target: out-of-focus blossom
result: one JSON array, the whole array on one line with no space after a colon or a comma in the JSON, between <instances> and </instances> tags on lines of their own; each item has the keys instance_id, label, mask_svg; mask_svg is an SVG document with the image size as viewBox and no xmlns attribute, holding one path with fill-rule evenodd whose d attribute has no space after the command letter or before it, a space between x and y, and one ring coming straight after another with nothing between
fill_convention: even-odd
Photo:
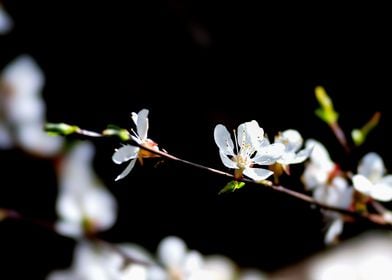
<instances>
[{"instance_id":1,"label":"out-of-focus blossom","mask_svg":"<svg viewBox=\"0 0 392 280\"><path fill-rule=\"evenodd\" d=\"M152 280L178 279L183 280L232 280L236 279L247 280L261 280L265 279L262 273L256 270L245 270L243 271L236 266L232 260L220 255L204 256L198 252L193 250L189 250L183 240L174 236L170 236L163 239L158 246L157 254L158 262L164 265L159 274L157 272L157 268L155 266L153 275L149 270L149 279Z\"/></svg>"},{"instance_id":2,"label":"out-of-focus blossom","mask_svg":"<svg viewBox=\"0 0 392 280\"><path fill-rule=\"evenodd\" d=\"M306 141L305 145L307 149L312 149L309 162L307 163L306 167L302 176L302 180L304 184L308 190L313 190L320 186L325 186L331 178L333 178L335 174L338 170L338 166L332 161L326 148L319 142L313 139L310 139Z\"/></svg>"},{"instance_id":3,"label":"out-of-focus blossom","mask_svg":"<svg viewBox=\"0 0 392 280\"><path fill-rule=\"evenodd\" d=\"M6 11L1 3L0 4L0 35L3 35L9 32L13 27L13 21Z\"/></svg>"},{"instance_id":4,"label":"out-of-focus blossom","mask_svg":"<svg viewBox=\"0 0 392 280\"><path fill-rule=\"evenodd\" d=\"M55 154L62 148L63 140L61 137L52 137L47 135L43 129L45 121L45 104L42 98L41 93L44 83L44 76L41 70L32 58L27 55L21 55L5 67L0 77L0 148L9 148L16 145L31 153L46 156L51 156Z\"/></svg>"},{"instance_id":5,"label":"out-of-focus blossom","mask_svg":"<svg viewBox=\"0 0 392 280\"><path fill-rule=\"evenodd\" d=\"M354 187L357 191L374 199L381 201L388 201L392 200L392 175L385 175L386 171L384 163L381 157L376 153L367 153L360 161L357 172L359 173L352 177Z\"/></svg>"},{"instance_id":6,"label":"out-of-focus blossom","mask_svg":"<svg viewBox=\"0 0 392 280\"><path fill-rule=\"evenodd\" d=\"M93 145L89 142L80 142L73 147L61 163L60 168L60 172L59 193L57 201L57 210L60 220L56 225L57 231L62 234L74 237L79 237L85 234L91 234L108 229L113 225L116 219L117 209L117 202L113 196L98 179L93 171L92 162L94 151Z\"/></svg>"},{"instance_id":7,"label":"out-of-focus blossom","mask_svg":"<svg viewBox=\"0 0 392 280\"><path fill-rule=\"evenodd\" d=\"M71 267L66 270L53 272L48 276L47 280L126 280L124 279L141 280L264 280L268 278L260 271L253 269L240 269L233 261L226 257L218 255L204 256L199 252L193 250L189 250L183 240L175 236L168 236L161 241L158 247L155 258L140 246L129 244L110 245L85 241L81 240L75 248L73 260Z\"/></svg>"},{"instance_id":8,"label":"out-of-focus blossom","mask_svg":"<svg viewBox=\"0 0 392 280\"><path fill-rule=\"evenodd\" d=\"M282 143L285 147L284 153L282 155L277 161L277 163L284 165L296 164L305 161L310 155L312 151L313 146L308 146L300 151L300 149L303 144L303 138L297 130L290 129L284 131L275 137L275 143Z\"/></svg>"},{"instance_id":9,"label":"out-of-focus blossom","mask_svg":"<svg viewBox=\"0 0 392 280\"><path fill-rule=\"evenodd\" d=\"M230 134L225 126L221 124L217 125L214 130L214 138L219 150L219 154L224 165L229 168L235 169L234 175L237 180L244 175L256 181L260 181L265 179L272 175L272 171L266 169L253 167L255 164L262 165L270 165L275 163L283 153L285 148L283 144L279 143L270 144L264 140L264 131L255 120L238 125L236 144L236 154L234 151L234 144L231 138Z\"/></svg>"},{"instance_id":10,"label":"out-of-focus blossom","mask_svg":"<svg viewBox=\"0 0 392 280\"><path fill-rule=\"evenodd\" d=\"M119 254L118 251L103 246L99 244L91 243L87 241L81 241L75 249L72 265L69 269L61 271L55 271L49 274L47 278L49 280L126 280L130 279L135 280L147 280L147 268L145 264L131 263L127 263L123 255ZM148 261L148 257L141 248L135 248L128 245L113 245L123 252L125 254L135 259L146 262Z\"/></svg>"},{"instance_id":11,"label":"out-of-focus blossom","mask_svg":"<svg viewBox=\"0 0 392 280\"><path fill-rule=\"evenodd\" d=\"M116 177L116 181L121 179L128 175L133 168L137 158L142 163L143 158L158 157L154 154L137 146L129 145L124 145L118 149L116 149L111 159L117 164L121 164L127 161L130 161L127 167L121 174ZM136 126L136 132L132 130L133 135L131 135L132 139L137 143L152 149L159 150L157 143L148 138L147 137L148 129L149 125L148 116L149 111L147 109L143 109L137 114L132 111L132 119Z\"/></svg>"},{"instance_id":12,"label":"out-of-focus blossom","mask_svg":"<svg viewBox=\"0 0 392 280\"><path fill-rule=\"evenodd\" d=\"M339 176L333 178L329 184L324 186L320 186L314 190L313 197L318 201L324 204L331 206L337 207L343 209L349 209L353 202L353 188L350 187L345 179ZM326 244L330 244L334 243L343 230L344 220L342 215L336 212L328 211L324 211L327 221L329 225L324 240Z\"/></svg>"},{"instance_id":13,"label":"out-of-focus blossom","mask_svg":"<svg viewBox=\"0 0 392 280\"><path fill-rule=\"evenodd\" d=\"M310 160L305 169L302 179L307 189L313 191L313 197L319 202L327 205L345 209L349 209L353 201L353 188L350 187L346 179L341 174L337 165L331 160L328 152L322 144L315 140L311 139L306 142L306 147L312 147L313 150L310 156ZM343 216L336 212L324 211L324 212L329 224L325 237L325 242L329 244L333 243L342 232L344 223Z\"/></svg>"}]
</instances>

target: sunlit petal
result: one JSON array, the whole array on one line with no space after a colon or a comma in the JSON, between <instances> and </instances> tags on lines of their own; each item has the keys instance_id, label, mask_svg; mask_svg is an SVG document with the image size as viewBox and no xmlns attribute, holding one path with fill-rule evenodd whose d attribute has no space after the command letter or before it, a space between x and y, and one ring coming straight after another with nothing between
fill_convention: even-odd
<instances>
[{"instance_id":1,"label":"sunlit petal","mask_svg":"<svg viewBox=\"0 0 392 280\"><path fill-rule=\"evenodd\" d=\"M321 143L313 139L308 139L305 145L306 149L313 149L313 150L310 155L310 159L314 165L315 164L325 170L329 170L333 169L335 165L332 161L327 150L326 149Z\"/></svg>"},{"instance_id":2,"label":"sunlit petal","mask_svg":"<svg viewBox=\"0 0 392 280\"><path fill-rule=\"evenodd\" d=\"M138 114L137 121L137 125L136 123L137 128L137 132L140 138L143 140L147 139L147 135L149 126L148 115L149 111L146 109L142 109Z\"/></svg>"},{"instance_id":3,"label":"sunlit petal","mask_svg":"<svg viewBox=\"0 0 392 280\"><path fill-rule=\"evenodd\" d=\"M230 134L224 125L220 124L217 124L214 130L214 140L218 147L221 152L227 155L234 155L234 145L232 140Z\"/></svg>"},{"instance_id":4,"label":"sunlit petal","mask_svg":"<svg viewBox=\"0 0 392 280\"><path fill-rule=\"evenodd\" d=\"M275 142L284 144L286 148L286 152L295 152L299 150L303 143L303 140L299 132L293 129L289 129L284 131L279 135L275 138Z\"/></svg>"},{"instance_id":5,"label":"sunlit petal","mask_svg":"<svg viewBox=\"0 0 392 280\"><path fill-rule=\"evenodd\" d=\"M332 244L341 233L342 233L344 224L342 219L340 218L338 218L334 220L329 227L324 239L326 244Z\"/></svg>"},{"instance_id":6,"label":"sunlit petal","mask_svg":"<svg viewBox=\"0 0 392 280\"><path fill-rule=\"evenodd\" d=\"M274 173L271 171L266 169L258 168L246 168L243 172L243 174L252 179L256 181L260 181L265 179L272 175Z\"/></svg>"},{"instance_id":7,"label":"sunlit petal","mask_svg":"<svg viewBox=\"0 0 392 280\"><path fill-rule=\"evenodd\" d=\"M120 164L129 160L132 159L136 158L139 150L141 148L134 146L128 145L124 145L115 151L112 157L113 162L117 163L115 164Z\"/></svg>"},{"instance_id":8,"label":"sunlit petal","mask_svg":"<svg viewBox=\"0 0 392 280\"><path fill-rule=\"evenodd\" d=\"M374 185L371 191L371 196L375 199L381 201L388 201L392 200L392 175L388 175L382 179L377 183Z\"/></svg>"},{"instance_id":9,"label":"sunlit petal","mask_svg":"<svg viewBox=\"0 0 392 280\"><path fill-rule=\"evenodd\" d=\"M177 267L180 265L186 255L187 247L184 241L176 236L170 236L163 239L158 246L157 252L159 260L166 266L170 268Z\"/></svg>"},{"instance_id":10,"label":"sunlit petal","mask_svg":"<svg viewBox=\"0 0 392 280\"><path fill-rule=\"evenodd\" d=\"M380 179L381 179L383 175L385 172L385 168L384 163L381 157L376 153L372 152L365 155L361 160L358 167L358 173L365 176L367 178L372 182L374 183Z\"/></svg>"},{"instance_id":11,"label":"sunlit petal","mask_svg":"<svg viewBox=\"0 0 392 280\"><path fill-rule=\"evenodd\" d=\"M354 188L358 191L366 195L369 195L371 192L373 187L373 183L363 175L354 175L352 179Z\"/></svg>"},{"instance_id":12,"label":"sunlit petal","mask_svg":"<svg viewBox=\"0 0 392 280\"><path fill-rule=\"evenodd\" d=\"M116 177L115 181L117 181L127 176L133 168L136 162L136 158L132 159L131 159L128 165L124 171L119 175Z\"/></svg>"},{"instance_id":13,"label":"sunlit petal","mask_svg":"<svg viewBox=\"0 0 392 280\"><path fill-rule=\"evenodd\" d=\"M268 146L263 147L258 150L256 155L253 159L254 162L261 165L269 165L274 163L280 158L283 153L285 149L284 145L280 143L275 143Z\"/></svg>"}]
</instances>

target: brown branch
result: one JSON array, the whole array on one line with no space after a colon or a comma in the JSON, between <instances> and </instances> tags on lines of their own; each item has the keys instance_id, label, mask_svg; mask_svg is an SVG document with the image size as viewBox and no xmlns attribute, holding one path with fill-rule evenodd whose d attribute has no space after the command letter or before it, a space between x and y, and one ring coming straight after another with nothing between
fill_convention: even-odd
<instances>
[{"instance_id":1,"label":"brown branch","mask_svg":"<svg viewBox=\"0 0 392 280\"><path fill-rule=\"evenodd\" d=\"M392 230L392 226L384 219L382 215L377 214L365 213L360 213L355 211L332 206L322 203L307 195L299 192L294 191L286 187L278 185L267 184L268 181L261 183L270 187L274 190L311 204L321 209L328 210L341 213L341 214L351 216L356 218L363 219L375 224L386 226ZM158 151L144 146L140 144L136 143L139 147L146 150L150 152L175 161L178 161L185 164L214 173L225 176L238 181L260 185L260 183L246 178L236 179L232 174L219 170L185 160L172 155L166 152Z\"/></svg>"},{"instance_id":2,"label":"brown branch","mask_svg":"<svg viewBox=\"0 0 392 280\"><path fill-rule=\"evenodd\" d=\"M366 220L374 224L385 226L392 230L392 225L385 220L382 215L378 214L366 213L367 212L362 213L351 210L341 208L332 206L322 203L307 195L299 192L294 191L285 187L278 185L274 185L269 181L257 182L246 178L236 179L233 174L228 173L220 170L208 167L204 165L185 160L168 153L160 150L156 150L145 146L139 143L133 141L133 145L139 146L140 148L162 157L188 165L197 168L204 170L233 179L233 180L260 185L261 184L270 187L274 190L311 204L321 209L328 210L336 212L353 217L360 219ZM92 133L85 130L81 130L76 132L83 135L88 136ZM343 140L343 147L348 148L347 143ZM340 140L345 139L345 137L343 138L340 137Z\"/></svg>"}]
</instances>

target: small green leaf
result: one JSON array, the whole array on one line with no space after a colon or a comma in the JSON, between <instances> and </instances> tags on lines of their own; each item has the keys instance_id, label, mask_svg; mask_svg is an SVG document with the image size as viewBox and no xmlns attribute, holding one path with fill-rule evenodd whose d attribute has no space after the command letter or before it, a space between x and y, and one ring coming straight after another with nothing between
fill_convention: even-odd
<instances>
[{"instance_id":1,"label":"small green leaf","mask_svg":"<svg viewBox=\"0 0 392 280\"><path fill-rule=\"evenodd\" d=\"M325 90L322 86L317 86L315 89L315 94L318 101L321 107L317 109L316 108L315 114L321 119L325 122L330 125L336 123L338 119L339 115L334 109L333 104L331 99L328 95Z\"/></svg>"},{"instance_id":2,"label":"small green leaf","mask_svg":"<svg viewBox=\"0 0 392 280\"><path fill-rule=\"evenodd\" d=\"M219 194L221 194L230 191L232 192L245 186L245 183L243 182L233 180L228 183L227 184L222 190L220 190Z\"/></svg>"},{"instance_id":3,"label":"small green leaf","mask_svg":"<svg viewBox=\"0 0 392 280\"><path fill-rule=\"evenodd\" d=\"M64 123L46 123L44 127L44 129L48 134L52 136L65 135L69 135L74 133L80 130L81 129L77 126L71 125Z\"/></svg>"}]
</instances>

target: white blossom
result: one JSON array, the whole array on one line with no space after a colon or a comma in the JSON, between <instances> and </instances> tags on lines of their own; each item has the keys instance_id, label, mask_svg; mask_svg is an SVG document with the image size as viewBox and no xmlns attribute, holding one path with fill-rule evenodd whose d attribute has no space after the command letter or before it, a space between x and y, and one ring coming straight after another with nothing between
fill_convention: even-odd
<instances>
[{"instance_id":1,"label":"white blossom","mask_svg":"<svg viewBox=\"0 0 392 280\"><path fill-rule=\"evenodd\" d=\"M289 129L284 131L275 137L275 143L282 143L285 147L284 153L282 155L277 161L277 163L284 165L296 164L304 161L310 156L313 147L309 146L301 150L300 149L303 144L303 139L299 132L293 129Z\"/></svg>"},{"instance_id":2,"label":"white blossom","mask_svg":"<svg viewBox=\"0 0 392 280\"><path fill-rule=\"evenodd\" d=\"M126 280L130 279L135 280L148 280L147 275L147 268L145 264L132 263L126 264L124 257L115 250L86 241L82 241L77 244L74 252L73 261L69 269L60 271L55 271L49 274L47 278L49 280ZM141 261L145 262L149 260L143 249L126 245L112 245L117 248L127 255Z\"/></svg>"},{"instance_id":3,"label":"white blossom","mask_svg":"<svg viewBox=\"0 0 392 280\"><path fill-rule=\"evenodd\" d=\"M224 125L219 124L215 127L214 134L215 143L217 144L222 162L226 167L237 170L235 174L237 178L242 176L242 174L256 181L264 180L273 174L273 172L267 169L252 167L256 164L261 165L270 165L276 162L282 154L284 150L284 145L280 143L270 144L264 141L264 132L255 120L238 125L237 133L236 154L234 151L234 144L230 136L230 134Z\"/></svg>"},{"instance_id":4,"label":"white blossom","mask_svg":"<svg viewBox=\"0 0 392 280\"><path fill-rule=\"evenodd\" d=\"M31 57L27 55L21 55L6 66L1 75L0 80L0 148L11 148L14 144L31 153L48 156L52 156L59 152L62 147L63 141L62 137L55 137L47 135L43 128L46 121L45 113L46 107L41 93L44 85L44 75L42 71Z\"/></svg>"},{"instance_id":5,"label":"white blossom","mask_svg":"<svg viewBox=\"0 0 392 280\"><path fill-rule=\"evenodd\" d=\"M57 200L56 207L60 220L56 225L57 231L65 235L75 237L80 237L87 233L92 233L108 229L115 223L117 212L117 202L113 196L98 179L93 171L92 162L94 151L93 145L88 142L83 142L75 145L63 160L60 166L60 173L59 192Z\"/></svg>"},{"instance_id":6,"label":"white blossom","mask_svg":"<svg viewBox=\"0 0 392 280\"><path fill-rule=\"evenodd\" d=\"M138 157L141 162L143 158L153 157L157 156L137 146L129 145L124 145L117 149L116 149L112 157L113 162L117 164L121 164L125 162L129 161L128 165L122 173L116 177L116 181L121 179L127 176L133 168ZM137 114L132 111L132 119L136 126L136 132L132 130L133 135L131 135L132 139L139 144L153 149L158 150L158 145L153 141L147 137L148 129L149 125L148 116L149 111L147 109L143 109Z\"/></svg>"},{"instance_id":7,"label":"white blossom","mask_svg":"<svg viewBox=\"0 0 392 280\"><path fill-rule=\"evenodd\" d=\"M353 188L350 187L346 179L341 174L338 167L331 159L328 152L322 144L315 140L309 139L306 143L306 147L312 148L312 152L310 155L310 160L306 166L302 179L307 189L313 191L313 196L315 200L323 204L336 207L343 209L349 209L353 201ZM343 216L336 212L328 211L323 211L327 220L328 226L325 237L325 243L330 244L334 242L338 236L342 233L344 224Z\"/></svg>"},{"instance_id":8,"label":"white blossom","mask_svg":"<svg viewBox=\"0 0 392 280\"><path fill-rule=\"evenodd\" d=\"M376 153L367 153L360 161L357 172L359 173L352 177L354 188L358 191L375 199L381 201L388 201L392 200L392 175L385 175L386 171L382 158Z\"/></svg>"}]
</instances>

